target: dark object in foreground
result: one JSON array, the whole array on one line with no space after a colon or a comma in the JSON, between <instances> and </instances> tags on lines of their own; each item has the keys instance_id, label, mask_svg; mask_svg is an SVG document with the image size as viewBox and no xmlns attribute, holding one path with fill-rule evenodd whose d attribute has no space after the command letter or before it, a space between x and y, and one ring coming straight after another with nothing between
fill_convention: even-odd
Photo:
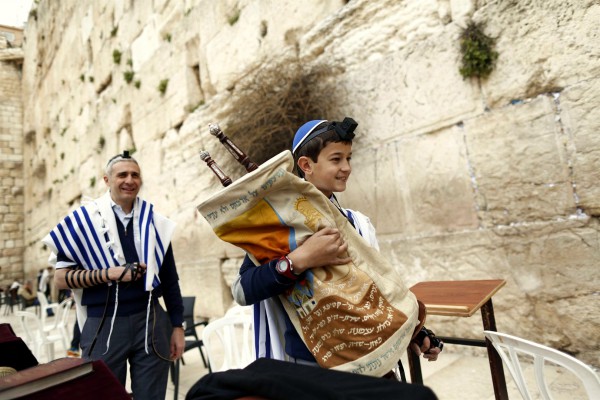
<instances>
[{"instance_id":1,"label":"dark object in foreground","mask_svg":"<svg viewBox=\"0 0 600 400\"><path fill-rule=\"evenodd\" d=\"M222 372L210 373L203 377L191 387L186 396L186 400L210 400L237 399L250 396L256 399L281 400L293 399L316 400L330 399L334 400L355 399L370 399L384 400L388 399L437 400L436 396L428 387L404 383L388 379L367 376L281 361L261 358L255 361L243 369L234 369Z\"/></svg>"}]
</instances>

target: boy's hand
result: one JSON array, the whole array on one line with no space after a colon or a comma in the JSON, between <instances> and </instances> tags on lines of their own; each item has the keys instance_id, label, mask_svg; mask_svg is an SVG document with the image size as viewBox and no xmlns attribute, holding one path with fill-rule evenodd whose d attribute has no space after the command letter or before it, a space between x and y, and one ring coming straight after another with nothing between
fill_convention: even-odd
<instances>
[{"instance_id":1,"label":"boy's hand","mask_svg":"<svg viewBox=\"0 0 600 400\"><path fill-rule=\"evenodd\" d=\"M425 336L421 345L420 345L414 341L409 344L413 352L419 356L421 355L429 361L436 361L438 357L442 350L440 347L432 347L429 337Z\"/></svg>"},{"instance_id":2,"label":"boy's hand","mask_svg":"<svg viewBox=\"0 0 600 400\"><path fill-rule=\"evenodd\" d=\"M288 255L293 264L294 272L299 273L311 268L320 267L331 265L341 265L349 263L351 260L347 253L348 244L342 238L339 229L328 227L320 230L315 233L307 239L297 248Z\"/></svg>"}]
</instances>

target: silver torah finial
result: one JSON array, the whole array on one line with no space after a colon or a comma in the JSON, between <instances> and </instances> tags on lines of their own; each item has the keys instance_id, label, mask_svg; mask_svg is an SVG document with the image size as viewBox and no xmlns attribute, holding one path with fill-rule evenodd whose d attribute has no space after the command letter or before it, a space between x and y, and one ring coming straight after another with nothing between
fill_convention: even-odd
<instances>
[{"instance_id":1,"label":"silver torah finial","mask_svg":"<svg viewBox=\"0 0 600 400\"><path fill-rule=\"evenodd\" d=\"M209 130L211 134L219 139L220 141L240 164L245 167L247 172L251 172L258 168L258 164L255 163L240 149L224 134L219 125L215 123L216 124L209 124Z\"/></svg>"},{"instance_id":2,"label":"silver torah finial","mask_svg":"<svg viewBox=\"0 0 600 400\"><path fill-rule=\"evenodd\" d=\"M226 187L232 183L231 177L226 176L220 168L216 163L210 156L209 151L200 151L200 158L207 163L208 166L219 179L222 185Z\"/></svg>"}]
</instances>

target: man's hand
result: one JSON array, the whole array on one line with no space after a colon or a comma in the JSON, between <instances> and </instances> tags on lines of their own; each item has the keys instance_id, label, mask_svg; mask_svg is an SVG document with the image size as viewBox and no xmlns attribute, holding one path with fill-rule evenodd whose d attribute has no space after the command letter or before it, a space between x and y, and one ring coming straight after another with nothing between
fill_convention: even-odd
<instances>
[{"instance_id":1,"label":"man's hand","mask_svg":"<svg viewBox=\"0 0 600 400\"><path fill-rule=\"evenodd\" d=\"M137 270L136 268L135 273L128 272L123 275L123 273L127 267L123 266L112 267L108 269L109 275L110 280L115 281L124 282L128 282L140 279L146 271L147 266L143 263L138 263Z\"/></svg>"},{"instance_id":2,"label":"man's hand","mask_svg":"<svg viewBox=\"0 0 600 400\"><path fill-rule=\"evenodd\" d=\"M331 265L341 265L349 263L351 260L347 253L348 245L343 239L338 229L329 227L319 230L307 239L293 251L288 256L294 265L294 272L300 273L310 268L321 267Z\"/></svg>"},{"instance_id":3,"label":"man's hand","mask_svg":"<svg viewBox=\"0 0 600 400\"><path fill-rule=\"evenodd\" d=\"M178 359L182 356L185 345L185 341L184 330L182 327L174 327L173 330L170 343L170 359L174 361Z\"/></svg>"}]
</instances>

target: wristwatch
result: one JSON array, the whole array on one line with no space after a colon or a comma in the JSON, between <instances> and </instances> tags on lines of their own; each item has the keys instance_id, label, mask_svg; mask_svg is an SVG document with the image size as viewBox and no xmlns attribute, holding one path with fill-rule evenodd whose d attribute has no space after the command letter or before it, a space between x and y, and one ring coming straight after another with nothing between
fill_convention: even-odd
<instances>
[{"instance_id":1,"label":"wristwatch","mask_svg":"<svg viewBox=\"0 0 600 400\"><path fill-rule=\"evenodd\" d=\"M277 262L275 266L276 271L280 274L290 279L296 280L300 276L293 272L293 264L291 260L286 256L282 256Z\"/></svg>"}]
</instances>

